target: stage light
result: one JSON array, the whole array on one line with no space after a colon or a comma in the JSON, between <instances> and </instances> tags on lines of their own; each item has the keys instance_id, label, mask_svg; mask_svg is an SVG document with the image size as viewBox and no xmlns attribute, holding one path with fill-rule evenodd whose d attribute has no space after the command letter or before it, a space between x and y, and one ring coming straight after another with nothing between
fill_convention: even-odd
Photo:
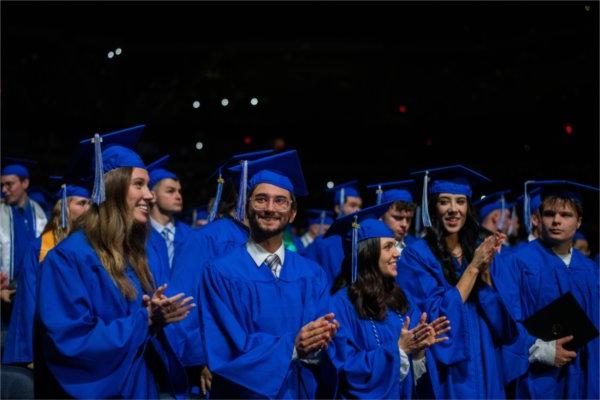
<instances>
[{"instance_id":1,"label":"stage light","mask_svg":"<svg viewBox=\"0 0 600 400\"><path fill-rule=\"evenodd\" d=\"M574 129L572 124L568 123L565 123L563 126L563 128L564 130L567 135L572 135L574 133Z\"/></svg>"},{"instance_id":2,"label":"stage light","mask_svg":"<svg viewBox=\"0 0 600 400\"><path fill-rule=\"evenodd\" d=\"M254 99L253 97L250 101L250 103L252 106L256 106L258 103L258 99L254 97Z\"/></svg>"},{"instance_id":3,"label":"stage light","mask_svg":"<svg viewBox=\"0 0 600 400\"><path fill-rule=\"evenodd\" d=\"M201 150L203 147L203 143L201 142L197 142L195 146L197 150Z\"/></svg>"},{"instance_id":4,"label":"stage light","mask_svg":"<svg viewBox=\"0 0 600 400\"><path fill-rule=\"evenodd\" d=\"M200 102L196 100L196 101L193 102L193 108L198 109L200 106L201 105Z\"/></svg>"},{"instance_id":5,"label":"stage light","mask_svg":"<svg viewBox=\"0 0 600 400\"><path fill-rule=\"evenodd\" d=\"M399 105L398 108L398 112L402 114L406 113L407 111L407 107L404 105Z\"/></svg>"},{"instance_id":6,"label":"stage light","mask_svg":"<svg viewBox=\"0 0 600 400\"><path fill-rule=\"evenodd\" d=\"M115 56L115 53L113 51L109 51L107 55L108 58L111 59Z\"/></svg>"},{"instance_id":7,"label":"stage light","mask_svg":"<svg viewBox=\"0 0 600 400\"><path fill-rule=\"evenodd\" d=\"M335 185L333 181L328 181L326 185L328 189L330 189L334 187Z\"/></svg>"},{"instance_id":8,"label":"stage light","mask_svg":"<svg viewBox=\"0 0 600 400\"><path fill-rule=\"evenodd\" d=\"M221 105L224 107L228 106L229 102L230 101L226 98L223 98L221 101Z\"/></svg>"},{"instance_id":9,"label":"stage light","mask_svg":"<svg viewBox=\"0 0 600 400\"><path fill-rule=\"evenodd\" d=\"M248 135L247 135L243 137L243 140L244 144L248 145L252 144L253 138L252 136Z\"/></svg>"},{"instance_id":10,"label":"stage light","mask_svg":"<svg viewBox=\"0 0 600 400\"><path fill-rule=\"evenodd\" d=\"M117 55L121 55L122 51L122 50L121 48L117 48L115 51L116 56Z\"/></svg>"}]
</instances>

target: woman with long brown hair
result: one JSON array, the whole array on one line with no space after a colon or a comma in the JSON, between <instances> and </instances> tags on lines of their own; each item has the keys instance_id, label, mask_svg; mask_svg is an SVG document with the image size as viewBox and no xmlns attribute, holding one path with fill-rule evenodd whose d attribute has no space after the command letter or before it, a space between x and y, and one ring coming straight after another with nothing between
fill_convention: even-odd
<instances>
[{"instance_id":1,"label":"woman with long brown hair","mask_svg":"<svg viewBox=\"0 0 600 400\"><path fill-rule=\"evenodd\" d=\"M181 394L186 392L185 372L169 346L162 328L166 324L184 319L193 305L190 298L183 299L183 293L168 299L163 295L165 285L156 289L148 264L145 250L149 203L153 197L148 187L148 174L140 157L128 147L134 144L143 126L137 126L82 142L82 146L94 146L95 166L96 171L92 206L77 222L74 231L48 254L41 267L38 291L36 345L36 397L135 398L158 398L160 391Z\"/></svg>"}]
</instances>

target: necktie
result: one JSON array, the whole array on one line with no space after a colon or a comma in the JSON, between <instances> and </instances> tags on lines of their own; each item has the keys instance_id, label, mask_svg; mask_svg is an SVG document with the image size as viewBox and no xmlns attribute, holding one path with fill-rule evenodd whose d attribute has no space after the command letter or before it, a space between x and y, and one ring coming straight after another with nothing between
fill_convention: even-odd
<instances>
[{"instance_id":1,"label":"necktie","mask_svg":"<svg viewBox=\"0 0 600 400\"><path fill-rule=\"evenodd\" d=\"M279 259L278 255L274 254L271 254L266 258L264 263L269 267L276 278L279 278L279 268L278 270L279 263Z\"/></svg>"},{"instance_id":2,"label":"necktie","mask_svg":"<svg viewBox=\"0 0 600 400\"><path fill-rule=\"evenodd\" d=\"M173 258L174 252L174 245L172 236L173 236L171 229L168 227L164 227L162 231L162 234L165 240L168 252L169 266L170 268L172 265Z\"/></svg>"}]
</instances>

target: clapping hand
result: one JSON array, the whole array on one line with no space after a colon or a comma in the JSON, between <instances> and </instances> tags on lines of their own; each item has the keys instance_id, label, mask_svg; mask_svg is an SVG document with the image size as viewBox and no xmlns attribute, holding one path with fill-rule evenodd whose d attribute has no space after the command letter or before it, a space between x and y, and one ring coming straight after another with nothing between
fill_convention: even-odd
<instances>
[{"instance_id":1,"label":"clapping hand","mask_svg":"<svg viewBox=\"0 0 600 400\"><path fill-rule=\"evenodd\" d=\"M295 340L295 346L299 356L302 358L315 351L322 349L326 349L339 329L339 322L334 319L335 315L333 313L329 313L303 326Z\"/></svg>"},{"instance_id":2,"label":"clapping hand","mask_svg":"<svg viewBox=\"0 0 600 400\"><path fill-rule=\"evenodd\" d=\"M142 300L144 305L148 311L149 326L153 325L161 327L171 323L180 321L184 319L188 316L191 309L196 306L192 301L194 297L184 297L185 293L180 293L171 297L166 297L164 294L168 285L164 284L155 291L152 296L144 295Z\"/></svg>"}]
</instances>

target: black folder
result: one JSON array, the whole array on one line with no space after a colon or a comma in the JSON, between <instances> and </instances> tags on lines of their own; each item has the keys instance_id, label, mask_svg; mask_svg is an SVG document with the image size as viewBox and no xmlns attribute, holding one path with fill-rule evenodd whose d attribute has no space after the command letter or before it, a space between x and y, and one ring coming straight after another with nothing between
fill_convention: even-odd
<instances>
[{"instance_id":1,"label":"black folder","mask_svg":"<svg viewBox=\"0 0 600 400\"><path fill-rule=\"evenodd\" d=\"M576 351L593 339L599 335L599 332L572 294L569 292L550 303L525 320L523 324L530 334L545 341L549 341L561 338L566 336L573 335L573 339L564 345L564 349Z\"/></svg>"}]
</instances>

